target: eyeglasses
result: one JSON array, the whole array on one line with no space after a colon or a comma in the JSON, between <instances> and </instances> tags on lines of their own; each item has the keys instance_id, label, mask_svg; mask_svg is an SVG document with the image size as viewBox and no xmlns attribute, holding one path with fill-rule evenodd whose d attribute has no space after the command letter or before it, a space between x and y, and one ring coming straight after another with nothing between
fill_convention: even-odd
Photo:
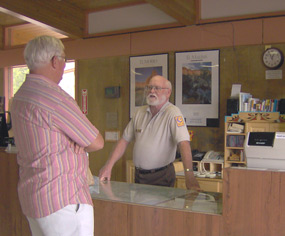
<instances>
[{"instance_id":1,"label":"eyeglasses","mask_svg":"<svg viewBox=\"0 0 285 236\"><path fill-rule=\"evenodd\" d=\"M147 91L151 91L152 89L156 92L159 92L163 89L170 89L168 88L164 88L157 86L146 86L145 89Z\"/></svg>"},{"instance_id":2,"label":"eyeglasses","mask_svg":"<svg viewBox=\"0 0 285 236\"><path fill-rule=\"evenodd\" d=\"M56 57L61 58L66 62L67 60L65 56L58 56Z\"/></svg>"},{"instance_id":3,"label":"eyeglasses","mask_svg":"<svg viewBox=\"0 0 285 236\"><path fill-rule=\"evenodd\" d=\"M55 55L50 59L53 60L55 56L56 57L61 58L64 60L65 63L67 60L65 56L61 56Z\"/></svg>"}]
</instances>

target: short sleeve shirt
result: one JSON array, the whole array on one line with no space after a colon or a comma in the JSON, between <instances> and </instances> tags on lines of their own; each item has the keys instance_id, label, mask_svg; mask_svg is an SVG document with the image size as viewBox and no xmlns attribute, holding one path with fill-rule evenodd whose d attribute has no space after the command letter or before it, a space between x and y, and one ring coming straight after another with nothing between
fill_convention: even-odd
<instances>
[{"instance_id":1,"label":"short sleeve shirt","mask_svg":"<svg viewBox=\"0 0 285 236\"><path fill-rule=\"evenodd\" d=\"M131 120L124 131L123 136L124 139L129 142L133 140L135 141L133 152L133 160L135 166L145 169L153 169L162 167L174 161L176 154L177 144L182 141L189 141L190 139L188 130L184 121L184 118L179 108L168 102L167 102L153 118L149 106L144 106L140 107Z\"/></svg>"},{"instance_id":2,"label":"short sleeve shirt","mask_svg":"<svg viewBox=\"0 0 285 236\"><path fill-rule=\"evenodd\" d=\"M19 166L19 174L18 193L23 213L27 216L34 218L40 218L51 214L70 204L88 204L92 205L92 200L89 192L89 188L86 175L88 166L88 159L87 154L83 148L91 144L97 137L98 131L91 123L81 111L74 99L71 97L55 83L42 76L32 75L27 75L26 80L16 94L13 100L11 112L15 142L18 150L17 159ZM82 147L80 153L75 153L74 145Z\"/></svg>"}]
</instances>

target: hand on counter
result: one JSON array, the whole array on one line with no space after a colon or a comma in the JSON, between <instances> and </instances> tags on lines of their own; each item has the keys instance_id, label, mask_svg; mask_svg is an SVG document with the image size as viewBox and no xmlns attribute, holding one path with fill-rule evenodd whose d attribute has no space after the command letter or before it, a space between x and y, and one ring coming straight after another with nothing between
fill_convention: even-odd
<instances>
[{"instance_id":1,"label":"hand on counter","mask_svg":"<svg viewBox=\"0 0 285 236\"><path fill-rule=\"evenodd\" d=\"M198 191L202 191L201 190L200 186L197 180L194 175L193 171L189 172L186 172L185 174L185 178L186 188L189 189Z\"/></svg>"},{"instance_id":2,"label":"hand on counter","mask_svg":"<svg viewBox=\"0 0 285 236\"><path fill-rule=\"evenodd\" d=\"M102 167L99 172L99 177L100 181L110 181L111 179L111 174L112 168L108 166L108 163Z\"/></svg>"}]
</instances>

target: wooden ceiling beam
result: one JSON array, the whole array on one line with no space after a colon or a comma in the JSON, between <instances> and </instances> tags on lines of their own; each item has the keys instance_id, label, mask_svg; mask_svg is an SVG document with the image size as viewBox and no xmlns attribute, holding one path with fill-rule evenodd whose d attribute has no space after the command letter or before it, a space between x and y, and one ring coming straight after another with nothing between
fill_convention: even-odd
<instances>
[{"instance_id":1,"label":"wooden ceiling beam","mask_svg":"<svg viewBox=\"0 0 285 236\"><path fill-rule=\"evenodd\" d=\"M183 25L192 25L196 23L196 7L195 0L144 0L147 2L151 4L177 20L177 21Z\"/></svg>"},{"instance_id":2,"label":"wooden ceiling beam","mask_svg":"<svg viewBox=\"0 0 285 236\"><path fill-rule=\"evenodd\" d=\"M48 27L55 31L73 38L82 38L84 35L86 22L85 12L78 8L64 1L48 0L0 0L0 11L4 12L29 22L39 25L43 26Z\"/></svg>"}]
</instances>

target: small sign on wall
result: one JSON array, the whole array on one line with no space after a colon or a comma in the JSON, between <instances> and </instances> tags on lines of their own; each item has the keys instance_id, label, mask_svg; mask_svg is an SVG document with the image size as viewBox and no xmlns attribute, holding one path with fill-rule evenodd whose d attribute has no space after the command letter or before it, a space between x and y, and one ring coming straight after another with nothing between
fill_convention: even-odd
<instances>
[{"instance_id":1,"label":"small sign on wall","mask_svg":"<svg viewBox=\"0 0 285 236\"><path fill-rule=\"evenodd\" d=\"M265 76L267 80L270 79L282 79L282 70L266 70L266 72Z\"/></svg>"},{"instance_id":2,"label":"small sign on wall","mask_svg":"<svg viewBox=\"0 0 285 236\"><path fill-rule=\"evenodd\" d=\"M111 142L115 142L119 140L120 136L120 131L105 131L105 141Z\"/></svg>"},{"instance_id":3,"label":"small sign on wall","mask_svg":"<svg viewBox=\"0 0 285 236\"><path fill-rule=\"evenodd\" d=\"M88 93L87 89L82 89L82 110L83 114L87 115L88 113Z\"/></svg>"}]
</instances>

